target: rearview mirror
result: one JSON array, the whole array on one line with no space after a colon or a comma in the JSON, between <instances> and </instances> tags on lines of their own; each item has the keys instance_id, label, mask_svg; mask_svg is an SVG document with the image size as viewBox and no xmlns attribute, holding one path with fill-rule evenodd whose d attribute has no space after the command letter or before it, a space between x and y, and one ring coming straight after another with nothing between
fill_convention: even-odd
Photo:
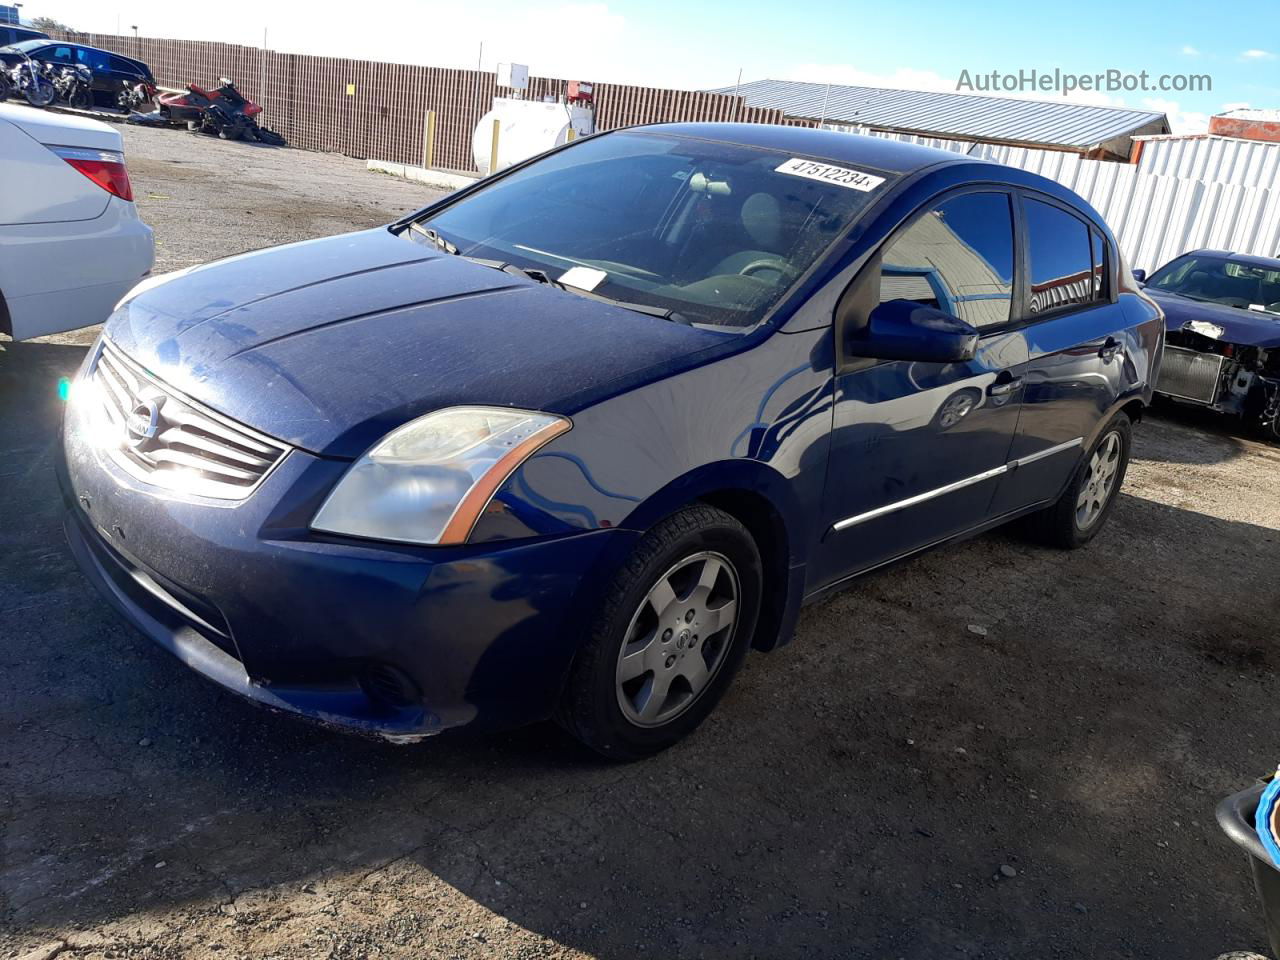
<instances>
[{"instance_id":1,"label":"rearview mirror","mask_svg":"<svg viewBox=\"0 0 1280 960\"><path fill-rule=\"evenodd\" d=\"M1143 269L1132 269L1132 275L1135 281L1141 284L1145 283L1147 279L1147 272Z\"/></svg>"},{"instance_id":2,"label":"rearview mirror","mask_svg":"<svg viewBox=\"0 0 1280 960\"><path fill-rule=\"evenodd\" d=\"M867 324L848 339L847 351L856 356L880 359L944 363L966 361L974 358L979 337L978 331L969 324L941 310L908 300L892 300L880 304L871 311Z\"/></svg>"}]
</instances>

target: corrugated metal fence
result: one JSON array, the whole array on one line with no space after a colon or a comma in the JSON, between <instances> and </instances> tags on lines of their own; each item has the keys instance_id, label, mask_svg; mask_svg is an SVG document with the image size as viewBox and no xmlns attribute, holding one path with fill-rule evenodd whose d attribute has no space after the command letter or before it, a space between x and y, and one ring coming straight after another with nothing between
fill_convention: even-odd
<instances>
[{"instance_id":1,"label":"corrugated metal fence","mask_svg":"<svg viewBox=\"0 0 1280 960\"><path fill-rule=\"evenodd\" d=\"M499 92L493 72L387 63L285 53L225 43L75 33L64 38L110 50L147 62L161 85L180 88L191 82L215 86L218 76L230 76L241 90L265 108L265 122L297 147L411 164L423 162L425 111L436 111L435 166L467 172L475 170L471 148L472 132ZM604 83L594 85L599 130L639 123L681 121L728 121L784 123L780 110L747 107L741 96ZM557 78L531 77L528 98L537 99L563 94L566 82Z\"/></svg>"},{"instance_id":2,"label":"corrugated metal fence","mask_svg":"<svg viewBox=\"0 0 1280 960\"><path fill-rule=\"evenodd\" d=\"M1280 256L1280 187L1272 180L1258 180L1251 184L1212 179L1210 171L1202 168L1200 178L1148 172L1145 166L1087 159L1067 152L880 133L840 126L846 131L865 133L981 157L1034 172L1065 185L1087 200L1107 220L1132 267L1152 270L1184 252L1198 248L1215 248L1271 257Z\"/></svg>"}]
</instances>

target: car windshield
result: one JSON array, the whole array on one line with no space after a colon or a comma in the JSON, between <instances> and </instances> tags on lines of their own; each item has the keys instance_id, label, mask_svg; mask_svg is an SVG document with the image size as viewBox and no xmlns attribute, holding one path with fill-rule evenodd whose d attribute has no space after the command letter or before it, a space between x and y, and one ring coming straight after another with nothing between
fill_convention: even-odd
<instances>
[{"instance_id":1,"label":"car windshield","mask_svg":"<svg viewBox=\"0 0 1280 960\"><path fill-rule=\"evenodd\" d=\"M668 311L686 321L743 331L757 324L825 250L883 192L892 175L879 170L853 169L770 150L665 134L631 131L590 138L515 172L417 224L419 237L428 230L445 249L522 269L540 271L548 279L628 305Z\"/></svg>"},{"instance_id":2,"label":"car windshield","mask_svg":"<svg viewBox=\"0 0 1280 960\"><path fill-rule=\"evenodd\" d=\"M1148 286L1193 299L1280 315L1280 267L1271 268L1223 257L1194 255L1175 260L1157 272L1149 279Z\"/></svg>"}]
</instances>

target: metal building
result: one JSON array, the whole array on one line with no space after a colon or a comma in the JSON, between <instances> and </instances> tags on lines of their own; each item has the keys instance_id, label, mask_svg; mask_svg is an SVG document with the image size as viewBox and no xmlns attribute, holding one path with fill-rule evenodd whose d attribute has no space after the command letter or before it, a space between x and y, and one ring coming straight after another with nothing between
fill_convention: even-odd
<instances>
[{"instance_id":1,"label":"metal building","mask_svg":"<svg viewBox=\"0 0 1280 960\"><path fill-rule=\"evenodd\" d=\"M1097 159L1129 160L1134 136L1169 134L1170 127L1165 113L1097 106L1066 101L1039 101L958 93L942 93L792 81L762 80L717 89L714 93L740 94L749 106L780 109L788 118L836 127L847 125L878 131L944 138L957 138L993 144L1040 147L1071 152Z\"/></svg>"}]
</instances>

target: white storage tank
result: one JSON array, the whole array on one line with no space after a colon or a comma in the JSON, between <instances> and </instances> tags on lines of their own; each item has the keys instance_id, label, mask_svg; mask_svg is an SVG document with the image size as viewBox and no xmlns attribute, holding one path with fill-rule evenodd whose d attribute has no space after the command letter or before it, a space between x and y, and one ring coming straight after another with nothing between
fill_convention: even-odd
<instances>
[{"instance_id":1,"label":"white storage tank","mask_svg":"<svg viewBox=\"0 0 1280 960\"><path fill-rule=\"evenodd\" d=\"M472 146L475 163L482 176L504 169L522 160L567 142L571 129L574 136L585 136L594 132L594 113L591 107L577 102L564 103L502 98L495 98L491 110L482 117L473 134ZM497 165L490 171L495 119L498 126Z\"/></svg>"}]
</instances>

